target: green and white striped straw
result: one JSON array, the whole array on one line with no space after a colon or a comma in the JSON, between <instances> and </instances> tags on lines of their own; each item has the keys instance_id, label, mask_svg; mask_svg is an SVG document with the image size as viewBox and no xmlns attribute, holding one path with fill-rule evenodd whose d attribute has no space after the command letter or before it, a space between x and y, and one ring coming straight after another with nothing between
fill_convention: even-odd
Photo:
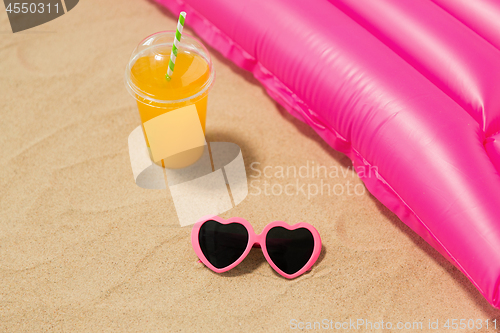
<instances>
[{"instance_id":1,"label":"green and white striped straw","mask_svg":"<svg viewBox=\"0 0 500 333\"><path fill-rule=\"evenodd\" d=\"M182 32L185 20L186 14L184 11L180 13L178 21L176 33L172 47L171 53L170 55L170 59L167 71L166 78L169 82L173 73L174 68L177 55L178 51L178 45L180 42Z\"/></svg>"}]
</instances>

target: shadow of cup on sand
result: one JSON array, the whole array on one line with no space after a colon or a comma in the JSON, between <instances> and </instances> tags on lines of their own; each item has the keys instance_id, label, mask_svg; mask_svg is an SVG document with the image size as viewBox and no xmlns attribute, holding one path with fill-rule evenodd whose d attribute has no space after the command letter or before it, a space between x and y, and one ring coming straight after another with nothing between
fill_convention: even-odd
<instances>
[{"instance_id":1,"label":"shadow of cup on sand","mask_svg":"<svg viewBox=\"0 0 500 333\"><path fill-rule=\"evenodd\" d=\"M487 318L500 320L500 310L492 307L484 298L469 280L452 264L448 261L436 250L426 242L369 192L369 197L376 205L380 213L386 217L389 221L405 234L412 242L416 246L427 254L435 262L446 271L469 296L469 297L482 311ZM294 117L282 106L275 102L276 107L284 119L294 126L300 134L314 141L337 162L345 168L352 168L352 162L347 156L331 148L314 130L304 123ZM253 271L266 261L260 250L256 249L252 249L247 257L239 266L232 270L221 274L229 277L242 275ZM260 84L258 80L253 77L253 74L238 67L234 63L227 59L218 51L207 45L210 54L221 63L230 68L232 72L242 77L248 82L253 85L260 86L263 91L266 91ZM164 7L160 5L153 0L147 0L153 4L163 13L170 18L176 20L175 16ZM241 145L245 158L245 165L248 165L255 161L255 156L250 152L245 152L245 148ZM322 252L313 268L323 259L326 252L323 244ZM211 141L226 141L239 143L231 139L215 140L212 137ZM199 38L195 32L190 33L197 38ZM209 139L210 133L207 133L207 140Z\"/></svg>"}]
</instances>

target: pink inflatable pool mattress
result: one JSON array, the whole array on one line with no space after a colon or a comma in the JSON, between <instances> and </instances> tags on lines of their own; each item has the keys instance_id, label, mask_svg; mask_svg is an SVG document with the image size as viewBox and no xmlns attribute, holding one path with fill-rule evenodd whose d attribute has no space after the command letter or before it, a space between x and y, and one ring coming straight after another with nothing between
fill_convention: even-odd
<instances>
[{"instance_id":1,"label":"pink inflatable pool mattress","mask_svg":"<svg viewBox=\"0 0 500 333\"><path fill-rule=\"evenodd\" d=\"M241 67L252 72L272 97L295 116L308 124L330 145L350 157L356 168L366 167L378 171L359 174L370 192L395 213L409 226L462 271L493 306L500 308L500 49L500 2L492 0L457 1L453 0L264 0L236 1L232 0L156 0L176 14L182 10L188 11L187 23L210 45Z\"/></svg>"}]
</instances>

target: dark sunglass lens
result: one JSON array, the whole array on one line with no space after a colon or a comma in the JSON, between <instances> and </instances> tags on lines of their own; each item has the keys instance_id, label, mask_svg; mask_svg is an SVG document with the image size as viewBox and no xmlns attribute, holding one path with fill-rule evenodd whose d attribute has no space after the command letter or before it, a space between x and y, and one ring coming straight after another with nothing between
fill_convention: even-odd
<instances>
[{"instance_id":1,"label":"dark sunglass lens","mask_svg":"<svg viewBox=\"0 0 500 333\"><path fill-rule=\"evenodd\" d=\"M236 223L222 224L216 221L211 220L204 223L201 227L199 233L199 243L202 251L208 261L215 267L220 269L229 266L239 259L246 249L248 243L249 237L247 229L242 224Z\"/></svg>"},{"instance_id":2,"label":"dark sunglass lens","mask_svg":"<svg viewBox=\"0 0 500 333\"><path fill-rule=\"evenodd\" d=\"M307 228L300 228L293 230L289 230L283 227L274 227L269 230L266 237L266 246L268 254L275 265L284 272L288 274L294 274L304 267L311 257L314 249L314 239L312 234Z\"/></svg>"}]
</instances>

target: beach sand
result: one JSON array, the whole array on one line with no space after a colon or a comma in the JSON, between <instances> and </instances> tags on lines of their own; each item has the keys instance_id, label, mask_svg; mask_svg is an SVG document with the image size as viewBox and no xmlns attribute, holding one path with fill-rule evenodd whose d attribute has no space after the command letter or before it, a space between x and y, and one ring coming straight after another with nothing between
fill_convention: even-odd
<instances>
[{"instance_id":1,"label":"beach sand","mask_svg":"<svg viewBox=\"0 0 500 333\"><path fill-rule=\"evenodd\" d=\"M285 332L315 322L331 325L353 322L363 323L357 331L376 331L376 325L421 322L423 329L409 329L404 332L429 332L429 321L438 323L442 332L447 319L482 320L483 328L463 331L486 332L500 313L488 304L468 279L364 189L348 158L330 148L308 126L295 119L267 95L252 75L235 66L210 47L217 76L208 100L207 141L234 142L241 147L250 186L248 198L221 217L241 216L250 222L258 233L273 219L293 224L303 221L315 225L323 240L323 251L312 271L294 280L286 280L273 271L258 248L253 250L239 266L224 274L215 274L198 262L190 243L190 227L180 227L169 190L146 190L135 185L128 155L127 137L140 123L136 103L124 87L123 74L131 52L143 38L157 31L175 29L176 17L151 1L84 0L62 17L24 32L12 34L5 11L0 10L0 115L0 278L0 332L105 332L110 331L177 332ZM330 174L275 175L280 168L310 170L325 165ZM297 191L289 195L278 192L288 184ZM315 185L325 190L313 196ZM337 191L328 195L326 184ZM186 32L191 33L188 14Z\"/></svg>"}]
</instances>

